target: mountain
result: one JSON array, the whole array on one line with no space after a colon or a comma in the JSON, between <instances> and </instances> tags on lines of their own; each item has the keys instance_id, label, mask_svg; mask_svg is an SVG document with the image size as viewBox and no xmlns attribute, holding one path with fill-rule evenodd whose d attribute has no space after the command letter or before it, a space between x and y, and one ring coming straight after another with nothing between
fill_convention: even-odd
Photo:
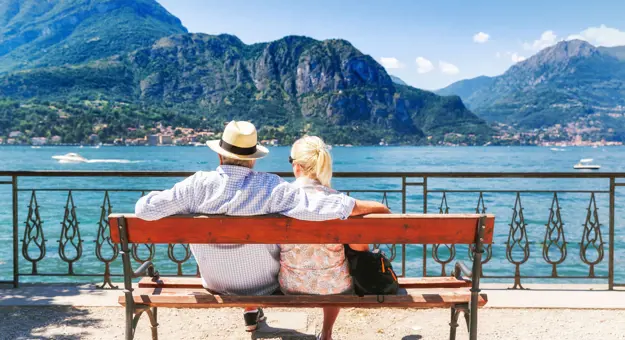
<instances>
[{"instance_id":1,"label":"mountain","mask_svg":"<svg viewBox=\"0 0 625 340\"><path fill-rule=\"evenodd\" d=\"M0 0L0 73L20 69L81 63L87 61L101 59L116 54L129 52L150 44L162 37L174 34L187 32L180 20L168 12L154 0Z\"/></svg>"},{"instance_id":2,"label":"mountain","mask_svg":"<svg viewBox=\"0 0 625 340\"><path fill-rule=\"evenodd\" d=\"M625 111L625 62L616 56L624 50L615 48L597 48L584 41L573 40L561 42L545 49L528 59L512 66L501 76L490 78L476 78L455 83L437 92L438 94L458 94L467 105L480 116L490 121L495 121L530 129L572 124L582 130L586 128L596 130L601 137L621 139L625 138L625 120L622 115Z\"/></svg>"},{"instance_id":3,"label":"mountain","mask_svg":"<svg viewBox=\"0 0 625 340\"><path fill-rule=\"evenodd\" d=\"M601 47L597 48L602 52L613 56L621 60L625 60L625 46L617 46L615 47Z\"/></svg>"},{"instance_id":4,"label":"mountain","mask_svg":"<svg viewBox=\"0 0 625 340\"><path fill-rule=\"evenodd\" d=\"M398 77L393 75L389 75L393 83L401 85L409 85L403 81L403 80Z\"/></svg>"},{"instance_id":5,"label":"mountain","mask_svg":"<svg viewBox=\"0 0 625 340\"><path fill-rule=\"evenodd\" d=\"M95 99L127 103L140 103L151 107L172 106L176 111L200 115L218 127L226 119L248 119L268 129L278 129L285 126L294 131L305 130L342 136L344 142L350 139L360 139L360 143L376 143L382 138L403 142L417 143L427 135L434 135L438 141L447 133L474 134L484 141L490 130L483 121L466 109L458 97L441 97L429 92L395 84L379 64L344 40L318 41L310 38L291 36L269 43L245 45L238 38L229 35L184 34L162 38L151 46L120 56L79 66L47 68L18 72L0 78L0 92L9 98L22 100L33 99L56 101L72 98L78 100Z\"/></svg>"},{"instance_id":6,"label":"mountain","mask_svg":"<svg viewBox=\"0 0 625 340\"><path fill-rule=\"evenodd\" d=\"M450 95L457 95L463 98L469 98L472 94L481 89L490 86L494 80L494 77L480 76L475 78L464 80L459 81L454 83L443 89L434 92L438 93L437 94L445 96Z\"/></svg>"},{"instance_id":7,"label":"mountain","mask_svg":"<svg viewBox=\"0 0 625 340\"><path fill-rule=\"evenodd\" d=\"M378 144L382 138L389 143L485 143L493 132L485 122L468 110L457 96L442 97L433 93L394 83L382 66L346 41L337 39L321 41L299 36L289 36L272 42L246 45L233 35L188 34L180 22L152 0L54 1L37 13L24 2L4 2L0 9L0 18L4 18L3 37L15 36L20 26L23 38L34 26L40 29L36 39L16 39L21 45L4 44L4 61L22 54L29 62L4 67L17 69L0 76L0 136L6 136L8 131L21 130L32 136L62 135L66 142L83 142L94 132L104 141L111 141L116 137L141 136L159 124L221 131L224 122L233 119L252 120L258 127L262 138L278 138L281 143L288 143L304 133L320 134L331 143ZM34 50L48 37L45 28L71 13L82 13L80 23L65 31L56 44L49 43L48 53L40 54ZM93 55L83 53L93 41L103 46ZM142 37L125 42L120 36L130 37L135 32ZM26 17L39 19L26 28Z\"/></svg>"}]
</instances>

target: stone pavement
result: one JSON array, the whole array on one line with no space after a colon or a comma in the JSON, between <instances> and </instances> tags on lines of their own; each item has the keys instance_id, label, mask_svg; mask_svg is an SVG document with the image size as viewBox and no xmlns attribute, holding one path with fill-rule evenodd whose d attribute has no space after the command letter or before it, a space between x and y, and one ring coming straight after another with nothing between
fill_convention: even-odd
<instances>
[{"instance_id":1,"label":"stone pavement","mask_svg":"<svg viewBox=\"0 0 625 340\"><path fill-rule=\"evenodd\" d=\"M509 290L506 284L484 284L484 291L489 295L489 302L480 312L479 339L582 339L586 338L607 339L625 339L625 291L607 291L605 285L527 285L528 290ZM100 290L91 285L74 286L52 285L25 285L18 289L0 289L0 339L123 339L124 312L116 303L121 290ZM341 312L336 327L335 339L398 339L407 340L448 338L449 309L424 310L404 309L358 309L348 308ZM250 334L243 331L241 310L234 308L196 310L159 309L159 339L250 339ZM268 321L260 330L252 335L251 339L314 339L321 327L322 314L320 309L307 308L303 309L272 308L267 310ZM149 323L144 318L139 322L137 340L150 339ZM467 339L464 326L459 329L458 340Z\"/></svg>"}]
</instances>

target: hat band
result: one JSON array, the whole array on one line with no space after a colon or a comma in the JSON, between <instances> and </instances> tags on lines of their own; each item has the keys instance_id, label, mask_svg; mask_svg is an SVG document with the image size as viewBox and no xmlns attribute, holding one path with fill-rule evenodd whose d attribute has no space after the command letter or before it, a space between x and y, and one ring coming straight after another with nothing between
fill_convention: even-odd
<instances>
[{"instance_id":1,"label":"hat band","mask_svg":"<svg viewBox=\"0 0 625 340\"><path fill-rule=\"evenodd\" d=\"M248 147L244 148L233 145L226 142L222 139L221 138L219 145L220 147L226 151L239 155L252 155L256 153L257 149L256 144L252 147Z\"/></svg>"}]
</instances>

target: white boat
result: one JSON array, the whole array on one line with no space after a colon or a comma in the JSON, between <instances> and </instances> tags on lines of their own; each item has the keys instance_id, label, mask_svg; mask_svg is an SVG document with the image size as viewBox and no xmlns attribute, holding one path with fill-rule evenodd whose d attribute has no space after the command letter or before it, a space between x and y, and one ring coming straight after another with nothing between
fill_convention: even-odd
<instances>
[{"instance_id":1,"label":"white boat","mask_svg":"<svg viewBox=\"0 0 625 340\"><path fill-rule=\"evenodd\" d=\"M601 168L601 166L592 164L590 163L594 160L592 159L581 159L575 166L574 164L574 169L583 170L581 169L592 170L597 170Z\"/></svg>"},{"instance_id":2,"label":"white boat","mask_svg":"<svg viewBox=\"0 0 625 340\"><path fill-rule=\"evenodd\" d=\"M52 158L57 160L61 163L80 163L87 162L87 159L75 153L67 153L69 154L52 156Z\"/></svg>"}]
</instances>

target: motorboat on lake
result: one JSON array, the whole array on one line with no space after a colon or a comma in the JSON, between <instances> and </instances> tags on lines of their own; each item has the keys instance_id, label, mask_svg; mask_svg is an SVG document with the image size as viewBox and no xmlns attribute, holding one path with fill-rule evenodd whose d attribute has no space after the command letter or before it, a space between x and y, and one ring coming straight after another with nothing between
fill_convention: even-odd
<instances>
[{"instance_id":1,"label":"motorboat on lake","mask_svg":"<svg viewBox=\"0 0 625 340\"><path fill-rule=\"evenodd\" d=\"M592 159L581 159L575 166L574 164L574 169L583 170L598 170L602 167L600 165L592 164L590 163L594 160Z\"/></svg>"},{"instance_id":2,"label":"motorboat on lake","mask_svg":"<svg viewBox=\"0 0 625 340\"><path fill-rule=\"evenodd\" d=\"M61 163L80 163L87 162L87 159L75 153L67 153L69 154L52 156L52 158L57 160Z\"/></svg>"}]
</instances>

